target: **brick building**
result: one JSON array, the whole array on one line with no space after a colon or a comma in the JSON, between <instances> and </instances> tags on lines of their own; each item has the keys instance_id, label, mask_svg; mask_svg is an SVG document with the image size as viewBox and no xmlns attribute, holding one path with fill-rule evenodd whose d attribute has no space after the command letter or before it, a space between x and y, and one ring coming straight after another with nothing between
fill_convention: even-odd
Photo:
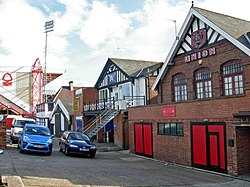
<instances>
[{"instance_id":1,"label":"brick building","mask_svg":"<svg viewBox=\"0 0 250 187\"><path fill-rule=\"evenodd\" d=\"M92 138L96 138L98 142L109 141L114 142L114 144L123 149L128 149L129 144L128 115L127 108L135 106L141 106L151 103L157 103L157 91L151 89L152 86L159 72L162 65L162 62L129 59L109 58L106 63L95 85L98 94L98 98L95 102L85 103L84 108L83 117L94 117L88 121L85 127L84 132Z\"/></svg>"},{"instance_id":2,"label":"brick building","mask_svg":"<svg viewBox=\"0 0 250 187\"><path fill-rule=\"evenodd\" d=\"M6 148L7 142L6 132L6 128L7 128L5 123L0 122L0 148Z\"/></svg>"},{"instance_id":3,"label":"brick building","mask_svg":"<svg viewBox=\"0 0 250 187\"><path fill-rule=\"evenodd\" d=\"M130 127L129 131L130 135L129 146L130 152L151 157L169 162L201 168L209 170L237 175L250 172L250 21L243 20L233 17L213 12L192 6L175 42L172 47L161 70L154 83L153 88L159 92L158 99L158 104L139 107L135 107L129 108L128 113Z\"/></svg>"}]
</instances>

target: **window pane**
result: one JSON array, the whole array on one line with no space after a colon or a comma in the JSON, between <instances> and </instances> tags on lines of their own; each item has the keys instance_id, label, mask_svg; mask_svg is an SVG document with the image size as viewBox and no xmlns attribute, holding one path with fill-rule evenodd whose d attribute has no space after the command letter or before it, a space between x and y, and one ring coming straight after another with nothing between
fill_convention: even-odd
<instances>
[{"instance_id":1,"label":"window pane","mask_svg":"<svg viewBox=\"0 0 250 187\"><path fill-rule=\"evenodd\" d=\"M160 123L158 125L158 134L162 135L163 133L164 135L164 124Z\"/></svg>"},{"instance_id":2,"label":"window pane","mask_svg":"<svg viewBox=\"0 0 250 187\"><path fill-rule=\"evenodd\" d=\"M165 124L165 133L166 135L170 135L170 124Z\"/></svg>"},{"instance_id":3,"label":"window pane","mask_svg":"<svg viewBox=\"0 0 250 187\"><path fill-rule=\"evenodd\" d=\"M178 135L182 136L183 134L183 124L182 123L178 123L177 126L177 135Z\"/></svg>"},{"instance_id":4,"label":"window pane","mask_svg":"<svg viewBox=\"0 0 250 187\"><path fill-rule=\"evenodd\" d=\"M174 79L173 83L174 81L174 92L175 92L174 94L175 102L181 101L185 100L187 94L187 90L185 89L186 87L187 80L185 76L183 75L177 74L179 75L177 75L172 79Z\"/></svg>"},{"instance_id":5,"label":"window pane","mask_svg":"<svg viewBox=\"0 0 250 187\"><path fill-rule=\"evenodd\" d=\"M176 135L176 123L171 123L171 135Z\"/></svg>"},{"instance_id":6,"label":"window pane","mask_svg":"<svg viewBox=\"0 0 250 187\"><path fill-rule=\"evenodd\" d=\"M226 97L227 95L231 95L235 94L235 95L239 94L243 94L244 88L242 70L243 72L243 68L241 63L233 63L235 64L230 63L232 64L228 64L223 67L224 83L224 88Z\"/></svg>"}]
</instances>

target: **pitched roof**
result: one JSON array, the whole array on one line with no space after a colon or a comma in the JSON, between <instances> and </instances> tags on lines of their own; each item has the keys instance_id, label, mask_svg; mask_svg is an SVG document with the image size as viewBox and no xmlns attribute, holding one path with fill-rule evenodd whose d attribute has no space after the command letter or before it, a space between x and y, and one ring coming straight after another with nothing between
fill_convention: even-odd
<instances>
[{"instance_id":1,"label":"pitched roof","mask_svg":"<svg viewBox=\"0 0 250 187\"><path fill-rule=\"evenodd\" d=\"M114 64L123 72L129 77L133 78L135 77L139 77L145 75L145 69L150 70L147 72L151 72L157 67L161 67L162 63L162 62L151 61L139 60L128 59L112 58L108 58L108 59L94 87L97 88L103 79L106 74L107 70L113 62L113 64Z\"/></svg>"},{"instance_id":2,"label":"pitched roof","mask_svg":"<svg viewBox=\"0 0 250 187\"><path fill-rule=\"evenodd\" d=\"M250 47L249 49L250 43L249 37L250 27L250 21L248 21L237 18L222 14L210 11L196 7L191 7L191 8L181 28L177 38L180 38L175 41L169 52L161 70L154 83L151 89L156 89L158 84L162 77L163 78L167 71L170 64L177 52L185 36L188 31L189 27L192 23L193 19L196 17L200 19L210 27L217 31L221 35L230 42L249 56L250 56Z\"/></svg>"},{"instance_id":3,"label":"pitched roof","mask_svg":"<svg viewBox=\"0 0 250 187\"><path fill-rule=\"evenodd\" d=\"M236 39L237 39L244 34L245 34L248 32L250 32L250 21L243 20L241 19L226 15L210 11L196 7L193 8L193 9L205 17L216 25L230 35Z\"/></svg>"},{"instance_id":4,"label":"pitched roof","mask_svg":"<svg viewBox=\"0 0 250 187\"><path fill-rule=\"evenodd\" d=\"M158 64L163 62L146 61L140 60L125 59L113 58L108 58L129 76L136 72L141 70L142 69Z\"/></svg>"}]
</instances>

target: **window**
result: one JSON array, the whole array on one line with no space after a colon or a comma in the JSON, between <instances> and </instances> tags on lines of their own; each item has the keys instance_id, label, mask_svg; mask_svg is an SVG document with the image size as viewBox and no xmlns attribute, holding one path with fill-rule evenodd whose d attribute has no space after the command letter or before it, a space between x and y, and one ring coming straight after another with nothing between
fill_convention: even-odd
<instances>
[{"instance_id":1,"label":"window","mask_svg":"<svg viewBox=\"0 0 250 187\"><path fill-rule=\"evenodd\" d=\"M174 100L175 102L182 101L186 101L187 99L187 80L185 76L186 75L180 74L178 74L173 77L173 82L174 96Z\"/></svg>"},{"instance_id":2,"label":"window","mask_svg":"<svg viewBox=\"0 0 250 187\"><path fill-rule=\"evenodd\" d=\"M196 93L196 97L197 99L210 98L212 97L212 89L211 78L211 74L210 70L206 68L203 68L196 71L195 76L195 81Z\"/></svg>"},{"instance_id":3,"label":"window","mask_svg":"<svg viewBox=\"0 0 250 187\"><path fill-rule=\"evenodd\" d=\"M102 90L100 90L99 93L99 99L102 100L106 100L108 97L108 90L106 89Z\"/></svg>"},{"instance_id":4,"label":"window","mask_svg":"<svg viewBox=\"0 0 250 187\"><path fill-rule=\"evenodd\" d=\"M224 84L223 87L224 95L226 96L243 94L244 93L243 78L243 68L241 63L239 62L237 62L233 61L235 62L230 62L223 65L222 71Z\"/></svg>"},{"instance_id":5,"label":"window","mask_svg":"<svg viewBox=\"0 0 250 187\"><path fill-rule=\"evenodd\" d=\"M158 123L158 135L166 135L179 136L183 136L183 124L181 123Z\"/></svg>"}]
</instances>

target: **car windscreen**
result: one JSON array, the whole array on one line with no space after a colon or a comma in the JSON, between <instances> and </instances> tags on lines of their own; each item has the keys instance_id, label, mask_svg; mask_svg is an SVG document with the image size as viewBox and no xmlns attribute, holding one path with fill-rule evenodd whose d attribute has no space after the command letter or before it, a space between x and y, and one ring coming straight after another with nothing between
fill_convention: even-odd
<instances>
[{"instance_id":1,"label":"car windscreen","mask_svg":"<svg viewBox=\"0 0 250 187\"><path fill-rule=\"evenodd\" d=\"M86 141L90 141L90 138L89 140L88 136L85 135L80 133L71 133L68 135L68 139L71 140L79 140Z\"/></svg>"},{"instance_id":2,"label":"car windscreen","mask_svg":"<svg viewBox=\"0 0 250 187\"><path fill-rule=\"evenodd\" d=\"M27 134L36 135L49 136L51 135L50 130L47 128L36 126L38 127L27 127L25 128L25 132L23 133Z\"/></svg>"},{"instance_id":3,"label":"car windscreen","mask_svg":"<svg viewBox=\"0 0 250 187\"><path fill-rule=\"evenodd\" d=\"M22 128L27 124L37 124L33 121L25 120L17 120L15 126L15 127L19 127Z\"/></svg>"}]
</instances>

